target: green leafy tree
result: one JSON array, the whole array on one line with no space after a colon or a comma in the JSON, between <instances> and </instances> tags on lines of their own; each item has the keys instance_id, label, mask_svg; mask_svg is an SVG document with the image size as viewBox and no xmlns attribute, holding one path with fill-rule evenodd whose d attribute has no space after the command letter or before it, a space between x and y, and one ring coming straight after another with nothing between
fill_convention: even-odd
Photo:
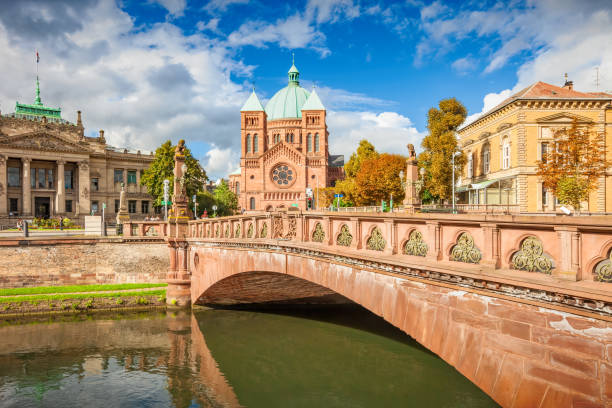
<instances>
[{"instance_id":1,"label":"green leafy tree","mask_svg":"<svg viewBox=\"0 0 612 408\"><path fill-rule=\"evenodd\" d=\"M217 204L217 203L213 194L207 191L201 191L197 193L196 199L198 204L197 211L197 216L201 216L206 209L208 216L213 216L213 211L212 207Z\"/></svg>"},{"instance_id":2,"label":"green leafy tree","mask_svg":"<svg viewBox=\"0 0 612 408\"><path fill-rule=\"evenodd\" d=\"M222 216L233 215L237 211L238 207L238 200L236 194L230 190L227 183L222 179L220 184L217 187L214 192L214 196L216 203L218 207L217 211L217 215Z\"/></svg>"},{"instance_id":3,"label":"green leafy tree","mask_svg":"<svg viewBox=\"0 0 612 408\"><path fill-rule=\"evenodd\" d=\"M162 206L163 196L163 183L166 178L170 181L169 188L169 198L171 199L174 186L174 163L175 145L174 147L169 139L156 150L154 161L150 164L149 168L144 171L140 181L141 185L146 186L148 192L154 199L153 205L158 207ZM185 182L188 197L190 197L203 189L203 186L207 179L206 173L197 160L192 155L189 149L185 148L185 152L187 169Z\"/></svg>"},{"instance_id":4,"label":"green leafy tree","mask_svg":"<svg viewBox=\"0 0 612 408\"><path fill-rule=\"evenodd\" d=\"M419 166L426 170L424 190L430 195L439 199L450 199L452 194L452 157L456 152L460 152L457 139L455 135L458 128L464 121L467 115L467 110L456 98L440 100L438 108L431 108L428 112L428 126L429 133L422 141L423 152L418 157ZM466 160L465 155L461 154L455 158L455 172L456 176L460 175Z\"/></svg>"},{"instance_id":5,"label":"green leafy tree","mask_svg":"<svg viewBox=\"0 0 612 408\"><path fill-rule=\"evenodd\" d=\"M356 178L363 162L373 158L377 158L379 155L374 146L367 140L364 139L359 142L359 145L355 153L352 154L349 160L344 166L345 174L345 179L336 183L335 192L343 194L344 203L356 203L360 201L358 196L357 189Z\"/></svg>"}]
</instances>

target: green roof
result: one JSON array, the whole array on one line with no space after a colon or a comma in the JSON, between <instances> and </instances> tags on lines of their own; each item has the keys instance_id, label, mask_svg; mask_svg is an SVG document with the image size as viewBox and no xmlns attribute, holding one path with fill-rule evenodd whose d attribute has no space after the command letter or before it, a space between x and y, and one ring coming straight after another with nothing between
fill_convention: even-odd
<instances>
[{"instance_id":1,"label":"green roof","mask_svg":"<svg viewBox=\"0 0 612 408\"><path fill-rule=\"evenodd\" d=\"M254 89L253 90L253 91L241 109L241 111L264 111L264 109L257 96Z\"/></svg>"},{"instance_id":2,"label":"green roof","mask_svg":"<svg viewBox=\"0 0 612 408\"><path fill-rule=\"evenodd\" d=\"M40 97L40 89L38 77L37 76L36 85L36 96L34 104L23 104L16 101L15 116L16 117L31 119L38 119L44 117L51 121L61 121L61 109L44 106Z\"/></svg>"},{"instance_id":3,"label":"green roof","mask_svg":"<svg viewBox=\"0 0 612 408\"><path fill-rule=\"evenodd\" d=\"M304 104L301 109L302 111L307 110L326 110L317 94L315 89L314 88L309 97Z\"/></svg>"},{"instance_id":4,"label":"green roof","mask_svg":"<svg viewBox=\"0 0 612 408\"><path fill-rule=\"evenodd\" d=\"M299 72L293 63L288 73L289 81L288 86L278 91L267 103L265 109L268 120L273 120L287 118L302 118L301 111L302 107L310 95L305 89L299 86Z\"/></svg>"}]
</instances>

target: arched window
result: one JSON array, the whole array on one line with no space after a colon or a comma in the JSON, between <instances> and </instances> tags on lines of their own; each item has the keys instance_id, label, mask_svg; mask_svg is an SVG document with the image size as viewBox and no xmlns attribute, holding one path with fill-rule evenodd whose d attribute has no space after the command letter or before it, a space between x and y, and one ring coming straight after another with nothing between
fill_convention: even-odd
<instances>
[{"instance_id":1,"label":"arched window","mask_svg":"<svg viewBox=\"0 0 612 408\"><path fill-rule=\"evenodd\" d=\"M250 199L250 210L255 210L255 199L256 198L252 197Z\"/></svg>"},{"instance_id":2,"label":"arched window","mask_svg":"<svg viewBox=\"0 0 612 408\"><path fill-rule=\"evenodd\" d=\"M237 182L235 184L235 193L238 197L240 193L240 184L241 183Z\"/></svg>"},{"instance_id":3,"label":"arched window","mask_svg":"<svg viewBox=\"0 0 612 408\"><path fill-rule=\"evenodd\" d=\"M315 152L319 152L319 133L315 134L315 139L314 146Z\"/></svg>"},{"instance_id":4,"label":"arched window","mask_svg":"<svg viewBox=\"0 0 612 408\"><path fill-rule=\"evenodd\" d=\"M256 153L258 152L258 136L256 133L253 137L253 152Z\"/></svg>"},{"instance_id":5,"label":"arched window","mask_svg":"<svg viewBox=\"0 0 612 408\"><path fill-rule=\"evenodd\" d=\"M247 153L250 152L251 148L251 138L250 134L247 134L246 139L246 151Z\"/></svg>"},{"instance_id":6,"label":"arched window","mask_svg":"<svg viewBox=\"0 0 612 408\"><path fill-rule=\"evenodd\" d=\"M307 152L312 152L312 136L313 135L309 134L307 136Z\"/></svg>"},{"instance_id":7,"label":"arched window","mask_svg":"<svg viewBox=\"0 0 612 408\"><path fill-rule=\"evenodd\" d=\"M510 168L511 164L511 154L510 143L508 137L505 137L502 142L502 169L506 169Z\"/></svg>"},{"instance_id":8,"label":"arched window","mask_svg":"<svg viewBox=\"0 0 612 408\"><path fill-rule=\"evenodd\" d=\"M487 144L483 148L482 158L483 168L482 167L483 174L488 174L490 171L490 148Z\"/></svg>"}]
</instances>

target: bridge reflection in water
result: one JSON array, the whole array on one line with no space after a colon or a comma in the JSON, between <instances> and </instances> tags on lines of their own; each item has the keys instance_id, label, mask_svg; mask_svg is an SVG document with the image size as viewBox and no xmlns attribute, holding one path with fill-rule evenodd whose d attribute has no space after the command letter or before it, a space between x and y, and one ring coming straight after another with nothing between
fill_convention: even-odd
<instances>
[{"instance_id":1,"label":"bridge reflection in water","mask_svg":"<svg viewBox=\"0 0 612 408\"><path fill-rule=\"evenodd\" d=\"M188 407L289 407L372 407L384 406L489 407L497 405L473 384L436 356L381 319L358 307L344 305L311 310L283 312L262 312L227 310L208 310L177 314L156 312L110 318L101 316L85 321L60 321L31 324L25 322L0 328L0 400L3 406L122 407L163 406Z\"/></svg>"}]
</instances>

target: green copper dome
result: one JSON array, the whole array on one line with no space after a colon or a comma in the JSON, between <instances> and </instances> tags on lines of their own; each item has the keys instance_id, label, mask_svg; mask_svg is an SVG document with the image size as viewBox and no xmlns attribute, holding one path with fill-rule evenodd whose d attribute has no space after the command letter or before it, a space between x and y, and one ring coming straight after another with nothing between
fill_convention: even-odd
<instances>
[{"instance_id":1,"label":"green copper dome","mask_svg":"<svg viewBox=\"0 0 612 408\"><path fill-rule=\"evenodd\" d=\"M288 73L289 78L289 82L288 86L280 90L270 99L266 105L265 110L268 120L273 120L287 118L302 118L301 110L309 95L308 91L299 86L299 72L293 63Z\"/></svg>"}]
</instances>

